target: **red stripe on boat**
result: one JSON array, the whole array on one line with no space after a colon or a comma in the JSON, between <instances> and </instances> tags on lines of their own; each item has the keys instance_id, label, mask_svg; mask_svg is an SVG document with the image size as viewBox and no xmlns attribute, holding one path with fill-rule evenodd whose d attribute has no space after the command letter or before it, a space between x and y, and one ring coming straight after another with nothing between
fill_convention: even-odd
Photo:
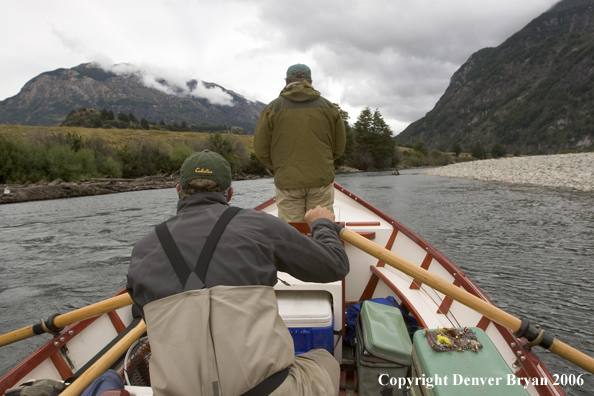
<instances>
[{"instance_id":1,"label":"red stripe on boat","mask_svg":"<svg viewBox=\"0 0 594 396\"><path fill-rule=\"evenodd\" d=\"M421 265L421 268L428 270L433 259L433 257L429 254L427 254L423 261ZM410 289L418 290L422 286L422 282L416 279L415 278L411 284Z\"/></svg>"}]
</instances>

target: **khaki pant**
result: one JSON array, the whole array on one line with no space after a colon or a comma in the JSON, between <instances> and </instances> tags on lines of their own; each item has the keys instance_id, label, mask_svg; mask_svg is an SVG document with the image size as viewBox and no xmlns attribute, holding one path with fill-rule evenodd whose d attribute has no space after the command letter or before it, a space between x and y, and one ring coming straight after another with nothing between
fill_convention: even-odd
<instances>
[{"instance_id":1,"label":"khaki pant","mask_svg":"<svg viewBox=\"0 0 594 396\"><path fill-rule=\"evenodd\" d=\"M305 213L309 210L318 206L325 207L333 213L334 193L334 188L333 183L326 186L322 187L283 190L276 188L276 201L278 209L278 217L288 222L303 222Z\"/></svg>"},{"instance_id":2,"label":"khaki pant","mask_svg":"<svg viewBox=\"0 0 594 396\"><path fill-rule=\"evenodd\" d=\"M296 356L294 364L290 366L289 374L287 378L270 396L334 396L338 395L340 382L340 365L332 355L327 351L323 349L315 349L303 354Z\"/></svg>"}]
</instances>

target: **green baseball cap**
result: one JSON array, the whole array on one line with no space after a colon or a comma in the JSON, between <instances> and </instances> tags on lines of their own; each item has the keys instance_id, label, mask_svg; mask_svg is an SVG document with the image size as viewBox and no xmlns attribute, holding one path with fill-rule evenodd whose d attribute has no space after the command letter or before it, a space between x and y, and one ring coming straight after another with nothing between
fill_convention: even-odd
<instances>
[{"instance_id":1,"label":"green baseball cap","mask_svg":"<svg viewBox=\"0 0 594 396\"><path fill-rule=\"evenodd\" d=\"M311 79L311 71L309 67L303 64L296 64L289 67L286 74L286 78L304 78Z\"/></svg>"},{"instance_id":2,"label":"green baseball cap","mask_svg":"<svg viewBox=\"0 0 594 396\"><path fill-rule=\"evenodd\" d=\"M206 150L194 153L185 160L180 171L180 184L183 189L188 187L191 180L202 178L209 179L216 181L222 191L226 191L231 185L231 171L229 163L224 157L217 153Z\"/></svg>"}]
</instances>

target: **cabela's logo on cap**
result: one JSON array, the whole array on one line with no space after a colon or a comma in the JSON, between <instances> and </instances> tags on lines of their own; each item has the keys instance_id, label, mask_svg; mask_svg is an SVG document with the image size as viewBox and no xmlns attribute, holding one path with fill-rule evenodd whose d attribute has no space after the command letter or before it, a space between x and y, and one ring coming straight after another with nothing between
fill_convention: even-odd
<instances>
[{"instance_id":1,"label":"cabela's logo on cap","mask_svg":"<svg viewBox=\"0 0 594 396\"><path fill-rule=\"evenodd\" d=\"M198 167L198 168L195 169L195 173L203 173L210 174L214 173L209 169L206 169Z\"/></svg>"}]
</instances>

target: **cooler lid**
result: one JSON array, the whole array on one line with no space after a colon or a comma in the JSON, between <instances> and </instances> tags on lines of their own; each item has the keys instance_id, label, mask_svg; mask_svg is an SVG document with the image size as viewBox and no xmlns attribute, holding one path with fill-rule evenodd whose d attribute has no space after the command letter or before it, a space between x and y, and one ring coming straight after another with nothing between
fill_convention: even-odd
<instances>
[{"instance_id":1,"label":"cooler lid","mask_svg":"<svg viewBox=\"0 0 594 396\"><path fill-rule=\"evenodd\" d=\"M429 344L423 330L418 330L414 335L414 363L418 376L450 378L449 382L434 387L432 391L435 396L447 395L474 395L497 396L501 395L512 396L526 396L530 394L523 386L507 385L508 374L514 379L516 376L495 345L485 332L477 327L470 327L484 348L475 352L468 350L461 352L437 352ZM488 380L492 378L501 380L494 383L465 383L461 386L459 382L475 378Z\"/></svg>"},{"instance_id":2,"label":"cooler lid","mask_svg":"<svg viewBox=\"0 0 594 396\"><path fill-rule=\"evenodd\" d=\"M325 291L311 290L292 291L282 290L277 290L276 294L279 310L279 314L287 326L291 328L320 327L327 327L333 324L332 306L331 297L329 293Z\"/></svg>"},{"instance_id":3,"label":"cooler lid","mask_svg":"<svg viewBox=\"0 0 594 396\"><path fill-rule=\"evenodd\" d=\"M405 323L399 308L377 303L370 301L364 301L360 313L364 344L367 350L375 356L404 365L412 365L412 343Z\"/></svg>"}]
</instances>

